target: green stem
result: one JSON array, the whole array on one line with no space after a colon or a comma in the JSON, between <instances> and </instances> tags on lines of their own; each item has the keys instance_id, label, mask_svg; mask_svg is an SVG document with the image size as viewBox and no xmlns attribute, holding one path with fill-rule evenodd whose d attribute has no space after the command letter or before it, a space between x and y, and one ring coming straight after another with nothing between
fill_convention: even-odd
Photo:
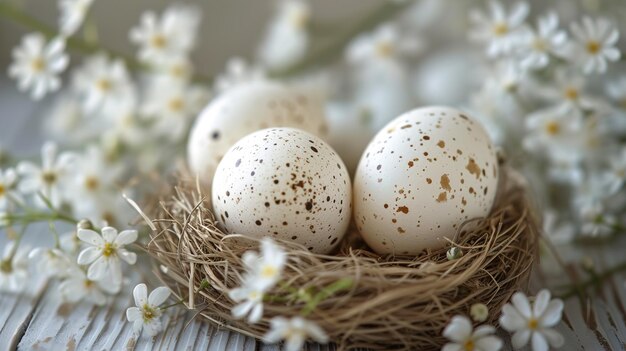
<instances>
[{"instance_id":1,"label":"green stem","mask_svg":"<svg viewBox=\"0 0 626 351\"><path fill-rule=\"evenodd\" d=\"M270 72L270 76L277 78L292 76L300 73L309 71L315 68L323 65L332 63L341 56L345 48L355 37L364 32L368 32L380 24L392 18L405 8L413 3L413 1L406 1L402 3L398 3L387 1L385 3L360 20L356 21L355 25L349 28L342 33L336 34L335 40L317 50L310 53L300 61L289 67L274 72ZM315 29L315 23L311 26Z\"/></svg>"},{"instance_id":2,"label":"green stem","mask_svg":"<svg viewBox=\"0 0 626 351\"><path fill-rule=\"evenodd\" d=\"M614 274L626 270L626 261L599 273L593 274L591 278L580 283L574 284L567 290L562 294L556 296L564 300L565 300L574 296L584 294L587 289L594 286L599 286L604 283L605 280L609 278Z\"/></svg>"}]
</instances>

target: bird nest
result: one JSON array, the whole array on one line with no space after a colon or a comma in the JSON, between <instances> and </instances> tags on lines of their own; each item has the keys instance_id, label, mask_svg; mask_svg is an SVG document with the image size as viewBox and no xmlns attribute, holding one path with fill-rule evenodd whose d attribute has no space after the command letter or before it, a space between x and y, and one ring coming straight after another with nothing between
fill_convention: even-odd
<instances>
[{"instance_id":1,"label":"bird nest","mask_svg":"<svg viewBox=\"0 0 626 351\"><path fill-rule=\"evenodd\" d=\"M283 282L270 291L271 298L265 300L263 319L257 324L234 318L230 311L237 304L228 297L229 290L240 286L245 268L241 255L251 248L240 236L220 230L206 198L193 181L183 181L160 201L153 214L151 239L146 248L157 264L157 274L188 307L197 311L197 316L215 325L261 339L268 330L271 318L278 316L291 317L301 314L307 307L307 301L294 291L321 291L339 281L351 281L348 287L325 296L306 317L320 326L340 349L366 348L377 350L438 350L445 341L441 333L453 315L469 315L472 304L483 303L489 307L488 323L497 323L500 310L514 292L527 287L532 264L537 255L539 230L537 218L533 214L523 179L503 166L503 171L495 204L489 217L466 222L446 247L425 252L418 256L379 255L368 249L353 225L335 255L314 254L304 247L289 241L277 241L289 254L283 275ZM460 258L449 260L446 253L454 245L464 253ZM258 249L257 241L251 247Z\"/></svg>"}]
</instances>

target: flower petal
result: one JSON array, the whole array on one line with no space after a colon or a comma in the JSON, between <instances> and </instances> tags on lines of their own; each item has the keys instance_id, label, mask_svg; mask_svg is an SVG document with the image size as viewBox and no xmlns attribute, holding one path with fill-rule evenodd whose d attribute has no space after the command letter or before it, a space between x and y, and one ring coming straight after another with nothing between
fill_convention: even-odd
<instances>
[{"instance_id":1,"label":"flower petal","mask_svg":"<svg viewBox=\"0 0 626 351\"><path fill-rule=\"evenodd\" d=\"M531 334L532 333L528 330L521 330L514 333L511 339L512 344L513 348L517 349L521 348L527 344L530 338Z\"/></svg>"},{"instance_id":2,"label":"flower petal","mask_svg":"<svg viewBox=\"0 0 626 351\"><path fill-rule=\"evenodd\" d=\"M87 274L88 279L98 281L105 278L110 269L108 260L101 256L92 263L89 267Z\"/></svg>"},{"instance_id":3,"label":"flower petal","mask_svg":"<svg viewBox=\"0 0 626 351\"><path fill-rule=\"evenodd\" d=\"M560 348L564 343L564 338L560 333L553 329L547 328L549 329L545 329L541 330L541 332L547 340L550 346L554 348Z\"/></svg>"},{"instance_id":4,"label":"flower petal","mask_svg":"<svg viewBox=\"0 0 626 351\"><path fill-rule=\"evenodd\" d=\"M140 308L135 307L131 307L126 310L126 316L128 321L131 322L142 318L142 314L139 309Z\"/></svg>"},{"instance_id":5,"label":"flower petal","mask_svg":"<svg viewBox=\"0 0 626 351\"><path fill-rule=\"evenodd\" d=\"M529 318L530 318L532 313L530 305L528 299L524 293L518 292L513 295L513 296L511 300L513 304L517 310L520 314L528 319Z\"/></svg>"},{"instance_id":6,"label":"flower petal","mask_svg":"<svg viewBox=\"0 0 626 351\"><path fill-rule=\"evenodd\" d=\"M152 306L158 306L160 305L168 299L171 293L171 292L168 288L164 287L158 287L151 292L148 298L148 303Z\"/></svg>"},{"instance_id":7,"label":"flower petal","mask_svg":"<svg viewBox=\"0 0 626 351\"><path fill-rule=\"evenodd\" d=\"M94 246L102 246L106 243L105 242L102 237L96 232L92 230L86 229L79 229L77 235L80 240Z\"/></svg>"},{"instance_id":8,"label":"flower petal","mask_svg":"<svg viewBox=\"0 0 626 351\"><path fill-rule=\"evenodd\" d=\"M100 257L101 257L102 253L102 250L96 247L91 246L81 251L77 259L77 263L80 265L85 265L90 264Z\"/></svg>"},{"instance_id":9,"label":"flower petal","mask_svg":"<svg viewBox=\"0 0 626 351\"><path fill-rule=\"evenodd\" d=\"M543 335L541 333L537 332L533 332L532 337L532 343L531 341L533 351L548 351L549 347L547 341Z\"/></svg>"},{"instance_id":10,"label":"flower petal","mask_svg":"<svg viewBox=\"0 0 626 351\"><path fill-rule=\"evenodd\" d=\"M129 244L134 242L137 240L138 234L136 230L124 230L115 238L114 242L119 246L121 246Z\"/></svg>"},{"instance_id":11,"label":"flower petal","mask_svg":"<svg viewBox=\"0 0 626 351\"><path fill-rule=\"evenodd\" d=\"M115 241L118 235L118 233L116 229L112 227L104 227L101 231L103 237L105 241L111 243Z\"/></svg>"},{"instance_id":12,"label":"flower petal","mask_svg":"<svg viewBox=\"0 0 626 351\"><path fill-rule=\"evenodd\" d=\"M475 344L476 348L482 351L497 351L501 349L503 345L503 343L501 339L495 336L491 335L492 336L486 336L479 338L475 340Z\"/></svg>"},{"instance_id":13,"label":"flower petal","mask_svg":"<svg viewBox=\"0 0 626 351\"><path fill-rule=\"evenodd\" d=\"M502 310L502 314L499 320L500 324L502 328L510 332L524 328L526 324L526 320L512 305L507 303L503 306Z\"/></svg>"},{"instance_id":14,"label":"flower petal","mask_svg":"<svg viewBox=\"0 0 626 351\"><path fill-rule=\"evenodd\" d=\"M452 318L451 322L447 325L443 332L443 336L444 336L450 340L461 343L468 339L471 335L472 331L472 327L471 323L467 317L461 316L460 315Z\"/></svg>"},{"instance_id":15,"label":"flower petal","mask_svg":"<svg viewBox=\"0 0 626 351\"><path fill-rule=\"evenodd\" d=\"M536 296L533 306L533 314L536 318L541 316L544 312L547 307L549 302L550 302L550 294L549 290L545 289L542 289Z\"/></svg>"},{"instance_id":16,"label":"flower petal","mask_svg":"<svg viewBox=\"0 0 626 351\"><path fill-rule=\"evenodd\" d=\"M549 303L543 314L541 315L540 319L540 323L542 327L551 327L557 324L561 319L564 306L562 300L556 299Z\"/></svg>"},{"instance_id":17,"label":"flower petal","mask_svg":"<svg viewBox=\"0 0 626 351\"><path fill-rule=\"evenodd\" d=\"M463 346L457 343L446 343L441 350L442 351L463 351Z\"/></svg>"},{"instance_id":18,"label":"flower petal","mask_svg":"<svg viewBox=\"0 0 626 351\"><path fill-rule=\"evenodd\" d=\"M133 295L135 303L136 306L141 307L147 303L148 301L147 288L146 284L141 283L143 284L138 284L133 290Z\"/></svg>"},{"instance_id":19,"label":"flower petal","mask_svg":"<svg viewBox=\"0 0 626 351\"><path fill-rule=\"evenodd\" d=\"M128 264L133 265L135 264L137 259L137 255L134 253L124 249L118 249L117 252L118 256L123 260L128 263Z\"/></svg>"}]
</instances>

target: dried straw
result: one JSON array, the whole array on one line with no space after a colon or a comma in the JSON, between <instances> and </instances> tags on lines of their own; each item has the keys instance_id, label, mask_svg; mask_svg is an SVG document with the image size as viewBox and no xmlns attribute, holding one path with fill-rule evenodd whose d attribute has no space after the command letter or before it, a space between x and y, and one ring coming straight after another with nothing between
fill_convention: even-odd
<instances>
[{"instance_id":1,"label":"dried straw","mask_svg":"<svg viewBox=\"0 0 626 351\"><path fill-rule=\"evenodd\" d=\"M325 299L306 317L321 326L340 349L365 348L380 350L438 350L446 340L440 335L451 317L457 314L469 315L471 304L482 302L490 308L488 323L497 323L500 309L516 290L526 289L533 261L537 255L539 228L520 178L503 168L503 175L496 204L488 218L475 221L447 247L425 253L417 257L378 255L370 251L359 238L356 229L352 229L336 255L318 255L292 242L278 242L288 251L288 263L283 277L288 286L300 289L322 289L342 279L352 278L352 286ZM228 298L228 290L240 286L243 271L242 253L251 248L236 237L240 235L228 235L220 231L204 196L193 182L183 182L161 203L153 221L156 228L146 249L158 264L157 274L189 308L197 311L198 316L216 325L260 339L267 330L272 316L297 316L307 305L285 289L284 284L271 292L273 300L265 302L263 321L254 325L232 318L231 310L235 303ZM446 258L446 252L451 245L461 248L464 254L461 258L451 261Z\"/></svg>"}]
</instances>

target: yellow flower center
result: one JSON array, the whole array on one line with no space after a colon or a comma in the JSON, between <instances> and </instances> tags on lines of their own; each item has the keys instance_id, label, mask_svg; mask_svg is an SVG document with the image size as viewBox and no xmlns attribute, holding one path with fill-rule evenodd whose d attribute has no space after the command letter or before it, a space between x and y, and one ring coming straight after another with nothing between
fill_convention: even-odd
<instances>
[{"instance_id":1,"label":"yellow flower center","mask_svg":"<svg viewBox=\"0 0 626 351\"><path fill-rule=\"evenodd\" d=\"M594 40L588 41L586 47L588 52L592 54L596 54L600 51L601 47L600 43Z\"/></svg>"},{"instance_id":2,"label":"yellow flower center","mask_svg":"<svg viewBox=\"0 0 626 351\"><path fill-rule=\"evenodd\" d=\"M473 351L475 347L475 344L473 340L471 339L470 339L466 341L463 346L465 351Z\"/></svg>"},{"instance_id":3,"label":"yellow flower center","mask_svg":"<svg viewBox=\"0 0 626 351\"><path fill-rule=\"evenodd\" d=\"M277 268L271 265L266 265L262 268L261 272L261 276L265 278L271 278L277 275Z\"/></svg>"},{"instance_id":4,"label":"yellow flower center","mask_svg":"<svg viewBox=\"0 0 626 351\"><path fill-rule=\"evenodd\" d=\"M259 293L255 290L253 291L251 291L248 295L249 299L254 300L255 300L259 297Z\"/></svg>"},{"instance_id":5,"label":"yellow flower center","mask_svg":"<svg viewBox=\"0 0 626 351\"><path fill-rule=\"evenodd\" d=\"M184 105L184 103L182 99L180 98L175 98L170 100L168 106L170 110L175 111L180 111L183 109Z\"/></svg>"},{"instance_id":6,"label":"yellow flower center","mask_svg":"<svg viewBox=\"0 0 626 351\"><path fill-rule=\"evenodd\" d=\"M85 279L84 281L84 285L87 289L91 289L93 286L94 282L88 279Z\"/></svg>"},{"instance_id":7,"label":"yellow flower center","mask_svg":"<svg viewBox=\"0 0 626 351\"><path fill-rule=\"evenodd\" d=\"M106 79L101 79L96 82L96 87L100 90L106 92L111 90L112 88L112 84L110 80Z\"/></svg>"},{"instance_id":8,"label":"yellow flower center","mask_svg":"<svg viewBox=\"0 0 626 351\"><path fill-rule=\"evenodd\" d=\"M3 185L5 184L0 184L0 197L1 197L5 194L6 190L5 186Z\"/></svg>"},{"instance_id":9,"label":"yellow flower center","mask_svg":"<svg viewBox=\"0 0 626 351\"><path fill-rule=\"evenodd\" d=\"M55 183L57 179L57 174L51 171L44 171L42 174L42 178L44 182L45 183L49 185Z\"/></svg>"},{"instance_id":10,"label":"yellow flower center","mask_svg":"<svg viewBox=\"0 0 626 351\"><path fill-rule=\"evenodd\" d=\"M178 65L173 65L170 70L172 76L178 77L182 77L186 76L187 72L187 69L185 65L181 64L176 64Z\"/></svg>"},{"instance_id":11,"label":"yellow flower center","mask_svg":"<svg viewBox=\"0 0 626 351\"><path fill-rule=\"evenodd\" d=\"M12 271L12 265L10 260L2 260L4 261L0 261L0 271L6 274L10 274Z\"/></svg>"},{"instance_id":12,"label":"yellow flower center","mask_svg":"<svg viewBox=\"0 0 626 351\"><path fill-rule=\"evenodd\" d=\"M113 243L106 242L102 251L102 253L104 257L108 257L112 256L116 254L116 249Z\"/></svg>"},{"instance_id":13,"label":"yellow flower center","mask_svg":"<svg viewBox=\"0 0 626 351\"><path fill-rule=\"evenodd\" d=\"M384 57L384 58L392 56L394 51L394 47L393 44L387 41L380 41L376 46L376 52L380 57Z\"/></svg>"},{"instance_id":14,"label":"yellow flower center","mask_svg":"<svg viewBox=\"0 0 626 351\"><path fill-rule=\"evenodd\" d=\"M37 57L32 60L31 63L32 70L36 72L40 72L44 70L45 66L45 62L41 57Z\"/></svg>"},{"instance_id":15,"label":"yellow flower center","mask_svg":"<svg viewBox=\"0 0 626 351\"><path fill-rule=\"evenodd\" d=\"M565 89L564 94L565 98L569 100L577 100L579 96L579 90L573 87L569 87Z\"/></svg>"},{"instance_id":16,"label":"yellow flower center","mask_svg":"<svg viewBox=\"0 0 626 351\"><path fill-rule=\"evenodd\" d=\"M92 176L90 176L85 179L85 183L84 184L85 188L89 190L90 191L94 191L99 188L99 181L96 177Z\"/></svg>"},{"instance_id":17,"label":"yellow flower center","mask_svg":"<svg viewBox=\"0 0 626 351\"><path fill-rule=\"evenodd\" d=\"M152 46L161 49L165 47L167 43L167 39L162 35L159 34L152 37L151 42Z\"/></svg>"},{"instance_id":18,"label":"yellow flower center","mask_svg":"<svg viewBox=\"0 0 626 351\"><path fill-rule=\"evenodd\" d=\"M144 322L148 322L150 321L157 316L157 312L154 308L147 304L144 304L142 308L142 315Z\"/></svg>"},{"instance_id":19,"label":"yellow flower center","mask_svg":"<svg viewBox=\"0 0 626 351\"><path fill-rule=\"evenodd\" d=\"M306 27L308 23L309 17L307 13L303 11L297 11L290 16L290 20L292 24L295 28L302 29Z\"/></svg>"},{"instance_id":20,"label":"yellow flower center","mask_svg":"<svg viewBox=\"0 0 626 351\"><path fill-rule=\"evenodd\" d=\"M534 49L537 51L545 51L547 47L546 43L543 39L539 38L537 38L533 41L532 45L533 49Z\"/></svg>"},{"instance_id":21,"label":"yellow flower center","mask_svg":"<svg viewBox=\"0 0 626 351\"><path fill-rule=\"evenodd\" d=\"M556 121L550 121L546 123L545 128L545 129L548 134L553 136L559 134L560 132L561 127L560 126Z\"/></svg>"},{"instance_id":22,"label":"yellow flower center","mask_svg":"<svg viewBox=\"0 0 626 351\"><path fill-rule=\"evenodd\" d=\"M497 36L503 36L509 32L509 29L506 23L500 22L498 23L496 23L493 27L493 33Z\"/></svg>"},{"instance_id":23,"label":"yellow flower center","mask_svg":"<svg viewBox=\"0 0 626 351\"><path fill-rule=\"evenodd\" d=\"M538 322L535 318L530 318L528 322L528 328L532 330L536 330L538 326L539 323Z\"/></svg>"}]
</instances>

